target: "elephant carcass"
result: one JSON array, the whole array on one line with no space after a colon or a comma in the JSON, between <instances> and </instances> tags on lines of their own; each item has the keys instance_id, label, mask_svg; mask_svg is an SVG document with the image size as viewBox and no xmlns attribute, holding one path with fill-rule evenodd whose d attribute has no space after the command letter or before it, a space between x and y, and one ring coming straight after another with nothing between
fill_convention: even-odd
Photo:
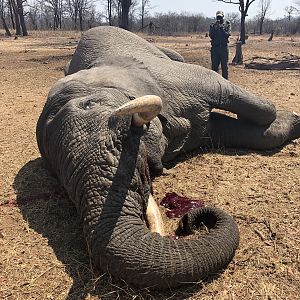
<instances>
[{"instance_id":1,"label":"elephant carcass","mask_svg":"<svg viewBox=\"0 0 300 300\"><path fill-rule=\"evenodd\" d=\"M296 114L287 112L277 113L273 104L257 97L225 80L216 73L199 66L187 64L168 55L168 51L163 51L134 34L115 27L99 27L88 30L82 37L71 61L66 69L67 76L56 83L49 92L48 98L37 124L37 141L42 158L56 175L76 207L82 223L94 266L139 287L165 288L178 286L184 282L195 282L220 271L231 261L238 246L239 238L238 228L232 217L216 208L195 209L184 216L180 222L181 231L188 233L203 223L209 230L208 234L188 240L182 239L174 240L164 235L156 205L151 196L151 175L161 173L165 162L172 160L181 153L201 147L229 146L268 149L300 136L299 118ZM228 110L238 115L237 119L213 112L213 108Z\"/></svg>"}]
</instances>

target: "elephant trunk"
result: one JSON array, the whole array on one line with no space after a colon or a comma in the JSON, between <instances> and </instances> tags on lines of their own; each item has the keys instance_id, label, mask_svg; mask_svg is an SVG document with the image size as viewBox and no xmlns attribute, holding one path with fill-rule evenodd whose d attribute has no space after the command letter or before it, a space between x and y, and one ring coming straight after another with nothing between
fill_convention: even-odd
<instances>
[{"instance_id":1,"label":"elephant trunk","mask_svg":"<svg viewBox=\"0 0 300 300\"><path fill-rule=\"evenodd\" d=\"M232 217L217 208L203 208L193 210L184 216L179 224L182 232L188 233L204 224L209 231L202 235L197 235L191 239L184 239L174 240L168 236L163 237L157 233L151 233L142 220L136 217L120 216L113 233L108 237L98 232L94 234L97 238L92 241L90 246L92 257L95 267L109 272L114 276L138 287L145 288L172 288L186 283L197 282L211 275L216 274L225 267L232 259L239 242L239 234L237 226Z\"/></svg>"}]
</instances>

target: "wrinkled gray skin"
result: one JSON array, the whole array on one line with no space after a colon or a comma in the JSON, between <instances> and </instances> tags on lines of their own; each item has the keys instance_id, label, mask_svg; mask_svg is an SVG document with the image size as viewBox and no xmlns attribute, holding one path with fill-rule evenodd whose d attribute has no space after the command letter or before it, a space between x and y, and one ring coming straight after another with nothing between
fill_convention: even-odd
<instances>
[{"instance_id":1,"label":"wrinkled gray skin","mask_svg":"<svg viewBox=\"0 0 300 300\"><path fill-rule=\"evenodd\" d=\"M258 149L271 149L300 136L299 117L291 112L276 113L274 105L230 83L214 72L199 66L182 63L179 54L162 50L133 34L114 27L100 27L89 30L84 34L66 71L69 75L59 81L52 87L37 126L38 145L42 156L61 182L76 207L84 227L84 231L94 266L139 287L165 288L178 286L183 282L194 282L216 273L230 262L238 245L239 237L237 226L230 216L215 208L197 209L186 215L181 222L181 230L188 233L203 223L211 230L203 236L190 240L174 240L149 231L144 217L151 188L150 174L161 174L163 163L173 159L179 154L201 147L220 146L240 147ZM119 106L135 98L150 94L160 96L163 102L162 112L145 127L133 127L130 116L117 116L113 114ZM214 107L235 113L240 117L236 119L212 111Z\"/></svg>"}]
</instances>

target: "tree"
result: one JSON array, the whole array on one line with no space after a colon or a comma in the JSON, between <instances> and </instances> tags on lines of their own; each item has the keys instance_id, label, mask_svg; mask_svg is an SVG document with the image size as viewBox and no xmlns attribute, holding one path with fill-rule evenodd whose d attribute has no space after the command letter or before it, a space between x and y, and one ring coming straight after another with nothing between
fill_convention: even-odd
<instances>
[{"instance_id":1,"label":"tree","mask_svg":"<svg viewBox=\"0 0 300 300\"><path fill-rule=\"evenodd\" d=\"M287 15L289 23L291 20L292 15L296 13L297 12L297 8L293 6L287 6L286 8L285 6L285 11Z\"/></svg>"},{"instance_id":2,"label":"tree","mask_svg":"<svg viewBox=\"0 0 300 300\"><path fill-rule=\"evenodd\" d=\"M0 0L0 17L7 36L11 36L11 33L7 25L5 18L5 7L4 0Z\"/></svg>"},{"instance_id":3,"label":"tree","mask_svg":"<svg viewBox=\"0 0 300 300\"><path fill-rule=\"evenodd\" d=\"M106 14L107 20L109 26L120 26L121 20L121 4L122 0L106 0L102 1L105 3L106 10Z\"/></svg>"},{"instance_id":4,"label":"tree","mask_svg":"<svg viewBox=\"0 0 300 300\"><path fill-rule=\"evenodd\" d=\"M231 4L239 5L239 10L241 14L240 31L240 42L241 40L242 44L245 44L246 38L245 24L246 16L247 18L249 8L252 3L256 1L254 0L245 0L247 1L241 0L237 1L233 0L216 0L218 1L226 3Z\"/></svg>"},{"instance_id":5,"label":"tree","mask_svg":"<svg viewBox=\"0 0 300 300\"><path fill-rule=\"evenodd\" d=\"M300 0L295 0L294 2L296 6L295 8L297 12L300 12Z\"/></svg>"},{"instance_id":6,"label":"tree","mask_svg":"<svg viewBox=\"0 0 300 300\"><path fill-rule=\"evenodd\" d=\"M236 52L235 56L232 61L232 64L237 65L242 65L243 63L242 45L242 44L241 40L240 42L239 40L236 44Z\"/></svg>"},{"instance_id":7,"label":"tree","mask_svg":"<svg viewBox=\"0 0 300 300\"><path fill-rule=\"evenodd\" d=\"M142 33L144 28L145 27L144 23L144 19L147 12L147 9L151 8L150 7L150 0L141 0L141 9L140 7L141 11L140 10L141 18L141 27Z\"/></svg>"},{"instance_id":8,"label":"tree","mask_svg":"<svg viewBox=\"0 0 300 300\"><path fill-rule=\"evenodd\" d=\"M227 13L226 16L226 20L227 20L231 23L231 27L232 31L237 30L240 26L240 20L239 20L240 18L239 13L235 12L230 12L232 13Z\"/></svg>"},{"instance_id":9,"label":"tree","mask_svg":"<svg viewBox=\"0 0 300 300\"><path fill-rule=\"evenodd\" d=\"M79 26L80 32L84 30L83 25L85 13L89 10L90 11L94 10L93 9L91 0L67 0L66 5L67 5L67 9L72 19L74 28L76 31L78 28L78 20L79 22Z\"/></svg>"},{"instance_id":10,"label":"tree","mask_svg":"<svg viewBox=\"0 0 300 300\"><path fill-rule=\"evenodd\" d=\"M25 1L27 0L16 0L17 2L17 8L20 21L20 23L22 31L23 36L28 36L27 28L26 25L24 16L24 12L23 3L27 2Z\"/></svg>"},{"instance_id":11,"label":"tree","mask_svg":"<svg viewBox=\"0 0 300 300\"><path fill-rule=\"evenodd\" d=\"M28 21L30 21L29 24L30 24L32 29L34 30L38 30L38 19L40 11L40 7L38 2L36 1L31 2L33 3L27 4L28 16Z\"/></svg>"},{"instance_id":12,"label":"tree","mask_svg":"<svg viewBox=\"0 0 300 300\"><path fill-rule=\"evenodd\" d=\"M263 33L263 24L265 20L266 16L268 13L270 9L272 0L260 0L259 3L259 17L259 34L262 35Z\"/></svg>"},{"instance_id":13,"label":"tree","mask_svg":"<svg viewBox=\"0 0 300 300\"><path fill-rule=\"evenodd\" d=\"M8 0L9 12L12 25L12 26L14 30L16 29L14 20L13 13L12 2L9 0Z\"/></svg>"},{"instance_id":14,"label":"tree","mask_svg":"<svg viewBox=\"0 0 300 300\"><path fill-rule=\"evenodd\" d=\"M52 28L53 11L46 1L40 0L38 0L39 5L40 9L40 15L41 13L39 20L40 18L41 27L44 29L48 29Z\"/></svg>"},{"instance_id":15,"label":"tree","mask_svg":"<svg viewBox=\"0 0 300 300\"><path fill-rule=\"evenodd\" d=\"M14 16L16 35L21 35L21 31L20 18L19 16L17 4L15 0L9 0L10 4L12 8L13 14L14 15L10 17L13 18L13 16Z\"/></svg>"},{"instance_id":16,"label":"tree","mask_svg":"<svg viewBox=\"0 0 300 300\"><path fill-rule=\"evenodd\" d=\"M129 30L133 30L132 29L134 25L136 20L136 16L138 16L138 4L139 0L132 0L131 3L132 3L129 9L128 21L129 23L128 28L129 26Z\"/></svg>"},{"instance_id":17,"label":"tree","mask_svg":"<svg viewBox=\"0 0 300 300\"><path fill-rule=\"evenodd\" d=\"M24 16L24 11L23 4L27 1L25 0L8 0L10 14L13 26L13 29L15 26L16 31L16 35L20 35L27 36L28 34Z\"/></svg>"},{"instance_id":18,"label":"tree","mask_svg":"<svg viewBox=\"0 0 300 300\"><path fill-rule=\"evenodd\" d=\"M122 12L121 13L121 20L120 27L127 30L129 29L129 13L130 7L132 4L132 0L122 0L121 3Z\"/></svg>"},{"instance_id":19,"label":"tree","mask_svg":"<svg viewBox=\"0 0 300 300\"><path fill-rule=\"evenodd\" d=\"M290 34L294 34L298 31L297 26L298 28L297 24L294 23L296 22L291 22L292 20L292 15L296 14L298 10L297 9L296 7L292 6L288 6L284 8L286 9L285 10L288 21L289 32Z\"/></svg>"},{"instance_id":20,"label":"tree","mask_svg":"<svg viewBox=\"0 0 300 300\"><path fill-rule=\"evenodd\" d=\"M66 6L68 13L72 20L73 24L74 31L75 30L77 30L78 20L78 9L77 0L67 0L66 2Z\"/></svg>"},{"instance_id":21,"label":"tree","mask_svg":"<svg viewBox=\"0 0 300 300\"><path fill-rule=\"evenodd\" d=\"M62 27L62 22L63 4L63 0L48 0L44 1L46 8L48 8L52 11L53 23L53 29L55 30L59 28L61 29Z\"/></svg>"},{"instance_id":22,"label":"tree","mask_svg":"<svg viewBox=\"0 0 300 300\"><path fill-rule=\"evenodd\" d=\"M107 8L108 20L109 26L112 26L113 25L112 20L113 3L113 0L107 0Z\"/></svg>"},{"instance_id":23,"label":"tree","mask_svg":"<svg viewBox=\"0 0 300 300\"><path fill-rule=\"evenodd\" d=\"M92 5L91 1L87 0L77 0L78 4L79 20L79 24L81 32L82 31L84 30L83 25L84 16L86 11L89 10L91 11L92 9Z\"/></svg>"}]
</instances>

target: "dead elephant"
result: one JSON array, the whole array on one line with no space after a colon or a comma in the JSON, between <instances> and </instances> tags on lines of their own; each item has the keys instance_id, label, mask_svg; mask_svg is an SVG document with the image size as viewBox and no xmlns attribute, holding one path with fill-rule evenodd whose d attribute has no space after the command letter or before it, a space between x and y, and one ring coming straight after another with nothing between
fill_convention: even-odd
<instances>
[{"instance_id":1,"label":"dead elephant","mask_svg":"<svg viewBox=\"0 0 300 300\"><path fill-rule=\"evenodd\" d=\"M87 31L82 37L67 70L68 75L53 86L37 125L37 141L42 156L64 187L76 207L82 223L94 266L139 287L165 288L178 286L183 282L197 281L217 272L228 264L233 257L239 241L239 231L232 217L216 208L195 209L183 217L180 224L182 230L188 232L204 223L209 229L208 233L198 238L173 240L164 235L159 213L151 194L151 175L161 173L164 164L182 153L201 147L220 146L240 147L258 149L271 149L300 136L300 116L289 112L278 113L272 103L259 98L224 79L216 73L199 66L184 63L178 54L158 48L132 33L113 27L98 27ZM234 118L212 111L213 107L236 113L239 118Z\"/></svg>"}]
</instances>

